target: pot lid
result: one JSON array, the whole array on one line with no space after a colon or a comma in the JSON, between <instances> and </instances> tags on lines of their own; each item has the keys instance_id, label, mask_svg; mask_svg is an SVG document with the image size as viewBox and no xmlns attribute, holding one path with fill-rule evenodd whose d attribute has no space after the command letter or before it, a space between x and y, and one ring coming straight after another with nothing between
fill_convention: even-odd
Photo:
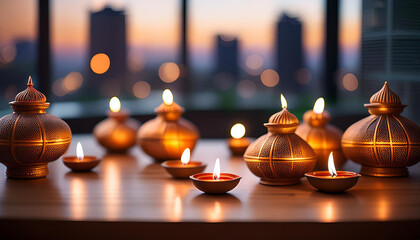
<instances>
[{"instance_id":1,"label":"pot lid","mask_svg":"<svg viewBox=\"0 0 420 240\"><path fill-rule=\"evenodd\" d=\"M29 102L40 103L44 103L46 102L46 98L45 95L40 92L33 87L33 84L31 76L29 76L27 87L25 90L18 93L15 98L15 102Z\"/></svg>"}]
</instances>

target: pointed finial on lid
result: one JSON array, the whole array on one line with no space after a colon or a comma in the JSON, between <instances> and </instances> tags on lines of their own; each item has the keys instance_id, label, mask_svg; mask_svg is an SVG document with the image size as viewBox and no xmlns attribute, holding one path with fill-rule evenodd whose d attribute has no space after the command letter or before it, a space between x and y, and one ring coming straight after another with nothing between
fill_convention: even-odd
<instances>
[{"instance_id":1,"label":"pointed finial on lid","mask_svg":"<svg viewBox=\"0 0 420 240\"><path fill-rule=\"evenodd\" d=\"M395 104L400 105L401 103L399 96L390 89L387 82L385 82L382 88L370 98L370 102L371 104L374 103L391 104Z\"/></svg>"},{"instance_id":2,"label":"pointed finial on lid","mask_svg":"<svg viewBox=\"0 0 420 240\"><path fill-rule=\"evenodd\" d=\"M15 102L39 102L41 103L46 102L46 98L45 95L33 88L33 82L31 77L29 77L27 85L27 89L17 94L15 98Z\"/></svg>"},{"instance_id":3,"label":"pointed finial on lid","mask_svg":"<svg viewBox=\"0 0 420 240\"><path fill-rule=\"evenodd\" d=\"M31 76L29 76L27 86L33 86L33 84Z\"/></svg>"}]
</instances>

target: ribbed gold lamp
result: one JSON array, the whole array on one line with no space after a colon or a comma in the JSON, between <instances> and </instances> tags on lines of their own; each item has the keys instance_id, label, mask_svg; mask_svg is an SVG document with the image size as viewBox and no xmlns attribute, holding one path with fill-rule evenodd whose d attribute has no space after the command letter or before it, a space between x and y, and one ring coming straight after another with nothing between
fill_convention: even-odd
<instances>
[{"instance_id":1,"label":"ribbed gold lamp","mask_svg":"<svg viewBox=\"0 0 420 240\"><path fill-rule=\"evenodd\" d=\"M313 110L305 112L303 119L304 123L299 126L296 131L296 134L303 138L312 148L315 152L317 156L316 170L328 170L328 162L329 154L333 151L335 164L340 168L347 160L344 155L341 148L341 138L343 134L342 131L329 123L330 119L330 114L324 110L325 102L323 98L320 98L315 102Z\"/></svg>"},{"instance_id":2,"label":"ribbed gold lamp","mask_svg":"<svg viewBox=\"0 0 420 240\"><path fill-rule=\"evenodd\" d=\"M188 147L192 152L199 137L199 131L191 122L181 117L185 110L173 101L173 96L170 90L167 89L163 92L162 97L164 102L157 108L155 110L157 117L144 123L138 131L137 137L137 141L145 153L149 155L159 162L166 160L173 160L180 159L184 150Z\"/></svg>"},{"instance_id":3,"label":"ribbed gold lamp","mask_svg":"<svg viewBox=\"0 0 420 240\"><path fill-rule=\"evenodd\" d=\"M281 95L283 110L271 116L268 123L263 124L268 128L268 133L260 137L249 146L244 154L244 158L248 167L252 173L261 178L260 183L266 185L290 185L299 183L304 174L311 171L315 167L316 161L316 155L310 145L295 133L299 123L298 118L287 110L287 103L285 98Z\"/></svg>"},{"instance_id":4,"label":"ribbed gold lamp","mask_svg":"<svg viewBox=\"0 0 420 240\"><path fill-rule=\"evenodd\" d=\"M400 115L406 105L402 105L399 96L391 90L386 81L384 86L370 98L370 103L365 105L369 110L370 116L363 119L350 126L345 132L342 139L342 147L345 155L353 161L362 165L361 174L379 177L395 177L408 175L407 167L415 164L420 161L420 127L414 122L407 118Z\"/></svg>"},{"instance_id":5,"label":"ribbed gold lamp","mask_svg":"<svg viewBox=\"0 0 420 240\"><path fill-rule=\"evenodd\" d=\"M7 168L6 175L12 178L22 178L27 179L44 177L48 175L48 163L54 161L64 154L70 145L72 136L69 126L61 119L45 112L51 103L46 102L46 96L35 89L30 76L25 90L17 94L14 101L9 103L15 112L0 118L0 162L4 164Z\"/></svg>"},{"instance_id":6,"label":"ribbed gold lamp","mask_svg":"<svg viewBox=\"0 0 420 240\"><path fill-rule=\"evenodd\" d=\"M112 97L109 104L110 108L111 109L107 112L108 118L98 123L95 127L93 131L95 137L100 145L106 148L110 152L125 152L136 144L136 137L137 131L140 125L138 121L134 119L129 117L130 115L129 111L121 108L121 102L117 97Z\"/></svg>"}]
</instances>

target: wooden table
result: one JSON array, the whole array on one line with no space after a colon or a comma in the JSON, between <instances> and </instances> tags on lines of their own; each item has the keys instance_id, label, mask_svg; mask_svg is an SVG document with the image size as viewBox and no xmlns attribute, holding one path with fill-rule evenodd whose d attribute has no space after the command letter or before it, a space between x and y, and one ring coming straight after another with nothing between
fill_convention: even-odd
<instances>
[{"instance_id":1,"label":"wooden table","mask_svg":"<svg viewBox=\"0 0 420 240\"><path fill-rule=\"evenodd\" d=\"M86 155L104 156L102 162L92 173L72 173L63 164L61 159L49 164L50 173L47 178L32 180L19 180L7 179L3 173L0 176L0 239L31 237L31 239L81 239L86 238L119 239L189 239L198 237L208 239L267 239L317 237L325 239L377 238L420 239L419 229L420 217L420 163L410 168L410 177L400 178L384 178L362 177L354 188L342 194L327 194L317 191L303 178L301 184L282 187L271 187L258 184L259 179L251 174L242 158L231 158L225 142L221 140L201 140L191 158L208 163L207 172L211 172L216 157L220 157L222 172L231 172L243 177L239 185L228 194L219 196L206 195L195 188L189 180L173 180L160 165L156 164L137 147L133 148L128 155L106 155L104 151L90 135L76 135L68 152L75 154L75 146L78 141L83 143ZM360 167L349 161L344 167L345 170L358 171ZM2 164L0 173L6 169Z\"/></svg>"}]
</instances>

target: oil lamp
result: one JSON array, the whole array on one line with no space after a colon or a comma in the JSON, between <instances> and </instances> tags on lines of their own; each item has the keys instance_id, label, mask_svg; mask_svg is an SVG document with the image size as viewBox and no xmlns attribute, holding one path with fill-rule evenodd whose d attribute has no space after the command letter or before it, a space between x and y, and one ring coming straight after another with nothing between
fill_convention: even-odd
<instances>
[{"instance_id":1,"label":"oil lamp","mask_svg":"<svg viewBox=\"0 0 420 240\"><path fill-rule=\"evenodd\" d=\"M135 145L136 141L136 133L140 125L138 121L132 118L129 118L129 111L121 108L121 101L116 97L112 97L109 103L110 110L107 111L108 118L98 123L95 127L93 133L99 144L106 148L109 152L122 152L126 151L130 148Z\"/></svg>"},{"instance_id":2,"label":"oil lamp","mask_svg":"<svg viewBox=\"0 0 420 240\"><path fill-rule=\"evenodd\" d=\"M408 175L407 167L415 164L420 161L420 127L414 122L407 118L400 115L406 105L402 105L399 96L395 93L391 91L386 81L384 86L370 98L370 104L363 105L368 108L371 115L355 123L348 128L343 135L342 142L343 154L353 161L362 165L361 171L362 175L367 175L379 177L395 177Z\"/></svg>"},{"instance_id":3,"label":"oil lamp","mask_svg":"<svg viewBox=\"0 0 420 240\"><path fill-rule=\"evenodd\" d=\"M46 96L35 89L30 76L27 85L27 89L17 94L14 101L9 103L14 110L13 114L6 115L0 119L0 162L7 166L6 175L12 178L22 178L27 179L44 177L48 175L48 163L56 160L66 152L70 144L72 136L69 126L61 119L45 112L51 103L46 102Z\"/></svg>"},{"instance_id":4,"label":"oil lamp","mask_svg":"<svg viewBox=\"0 0 420 240\"><path fill-rule=\"evenodd\" d=\"M232 137L228 141L228 145L231 152L234 156L242 156L245 152L251 141L247 138L242 137L245 135L246 130L243 124L239 123L237 123L232 127L230 132Z\"/></svg>"},{"instance_id":5,"label":"oil lamp","mask_svg":"<svg viewBox=\"0 0 420 240\"><path fill-rule=\"evenodd\" d=\"M95 167L100 163L100 160L98 159L94 156L85 156L83 150L82 146L80 142L78 142L76 148L76 155L78 156L66 156L62 158L63 163L69 168L73 171L78 172L84 172L89 171Z\"/></svg>"},{"instance_id":6,"label":"oil lamp","mask_svg":"<svg viewBox=\"0 0 420 240\"><path fill-rule=\"evenodd\" d=\"M334 163L333 152L329 153L328 166L328 171L316 171L304 174L307 178L309 183L314 187L322 191L327 192L333 193L342 192L354 186L357 182L360 174L352 172L344 171L336 171Z\"/></svg>"},{"instance_id":7,"label":"oil lamp","mask_svg":"<svg viewBox=\"0 0 420 240\"><path fill-rule=\"evenodd\" d=\"M194 174L199 173L200 173L204 170L207 165L197 161L190 161L190 149L188 148L186 149L185 149L181 157L181 160L170 160L166 161L161 164L167 171L167 172L175 178L190 178L188 177Z\"/></svg>"},{"instance_id":8,"label":"oil lamp","mask_svg":"<svg viewBox=\"0 0 420 240\"><path fill-rule=\"evenodd\" d=\"M249 146L244 154L244 158L250 171L257 176L261 178L260 183L267 185L290 185L299 183L304 174L310 171L315 167L316 161L316 154L307 142L295 134L296 129L299 124L299 122L295 115L294 115L287 110L287 102L282 94L281 99L283 110L271 116L268 123L263 124L268 128L268 133L260 137Z\"/></svg>"},{"instance_id":9,"label":"oil lamp","mask_svg":"<svg viewBox=\"0 0 420 240\"><path fill-rule=\"evenodd\" d=\"M241 178L240 176L234 174L226 173L221 173L219 160L217 157L215 164L213 173L200 173L190 176L195 187L204 192L208 194L223 194L231 190L237 186Z\"/></svg>"},{"instance_id":10,"label":"oil lamp","mask_svg":"<svg viewBox=\"0 0 420 240\"><path fill-rule=\"evenodd\" d=\"M199 137L199 133L196 127L192 123L181 117L185 110L173 101L173 96L170 90L166 89L162 94L163 102L159 107L155 109L157 117L143 124L138 131L137 137L138 143L141 147L143 151L152 157L157 161L161 162L167 160L180 159L184 149L189 148L192 152Z\"/></svg>"},{"instance_id":11,"label":"oil lamp","mask_svg":"<svg viewBox=\"0 0 420 240\"><path fill-rule=\"evenodd\" d=\"M313 149L317 156L316 169L321 170L327 169L328 158L330 151L334 152L334 157L336 165L340 167L345 163L346 159L341 148L341 143L342 131L328 123L330 119L330 114L324 110L325 102L323 98L319 98L314 105L313 111L308 111L304 114L303 119L304 123L299 126L296 131L296 134L303 138Z\"/></svg>"}]
</instances>

